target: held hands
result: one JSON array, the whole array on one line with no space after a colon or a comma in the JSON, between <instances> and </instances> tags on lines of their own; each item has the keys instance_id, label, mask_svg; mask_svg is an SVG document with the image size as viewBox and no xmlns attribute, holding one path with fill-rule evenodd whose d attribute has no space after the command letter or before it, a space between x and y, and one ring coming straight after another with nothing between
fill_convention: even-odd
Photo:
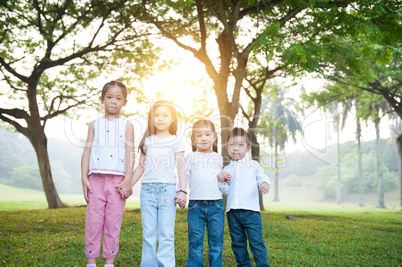
<instances>
[{"instance_id":1,"label":"held hands","mask_svg":"<svg viewBox=\"0 0 402 267\"><path fill-rule=\"evenodd\" d=\"M116 186L116 189L120 194L122 198L127 198L132 195L133 191L132 192L131 181L126 179L121 183L121 184Z\"/></svg>"},{"instance_id":2,"label":"held hands","mask_svg":"<svg viewBox=\"0 0 402 267\"><path fill-rule=\"evenodd\" d=\"M263 194L268 194L270 187L269 189L269 184L266 182L262 183L259 187L259 191Z\"/></svg>"},{"instance_id":3,"label":"held hands","mask_svg":"<svg viewBox=\"0 0 402 267\"><path fill-rule=\"evenodd\" d=\"M178 204L181 209L184 209L186 205L187 199L187 194L184 190L180 190L178 191L177 191L175 199L176 204Z\"/></svg>"},{"instance_id":4,"label":"held hands","mask_svg":"<svg viewBox=\"0 0 402 267\"><path fill-rule=\"evenodd\" d=\"M88 190L91 194L93 191L90 185L88 178L86 177L87 178L82 178L82 182L84 197L87 203L89 203L88 192Z\"/></svg>"},{"instance_id":5,"label":"held hands","mask_svg":"<svg viewBox=\"0 0 402 267\"><path fill-rule=\"evenodd\" d=\"M231 179L231 174L225 171L221 171L223 172L219 173L217 177L218 177L218 181L221 183L225 182L230 183Z\"/></svg>"}]
</instances>

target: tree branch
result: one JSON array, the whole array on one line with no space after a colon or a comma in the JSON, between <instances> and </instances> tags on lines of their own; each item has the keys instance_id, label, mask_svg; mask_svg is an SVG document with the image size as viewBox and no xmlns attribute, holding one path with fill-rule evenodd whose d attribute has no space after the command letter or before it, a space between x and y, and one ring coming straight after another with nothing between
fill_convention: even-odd
<instances>
[{"instance_id":1,"label":"tree branch","mask_svg":"<svg viewBox=\"0 0 402 267\"><path fill-rule=\"evenodd\" d=\"M0 108L0 119L5 122L8 123L14 127L19 132L28 137L28 135L27 128L23 127L22 125L6 116L5 115L11 116L17 119L24 119L27 123L28 125L29 121L29 116L24 110L16 109L6 109Z\"/></svg>"},{"instance_id":2,"label":"tree branch","mask_svg":"<svg viewBox=\"0 0 402 267\"><path fill-rule=\"evenodd\" d=\"M250 123L251 119L250 117L244 109L242 105L240 103L240 107L242 111L243 116L246 118L249 123Z\"/></svg>"},{"instance_id":3,"label":"tree branch","mask_svg":"<svg viewBox=\"0 0 402 267\"><path fill-rule=\"evenodd\" d=\"M22 75L15 71L8 63L4 61L3 57L0 56L0 64L10 73L25 83L28 83L29 81L28 77Z\"/></svg>"}]
</instances>

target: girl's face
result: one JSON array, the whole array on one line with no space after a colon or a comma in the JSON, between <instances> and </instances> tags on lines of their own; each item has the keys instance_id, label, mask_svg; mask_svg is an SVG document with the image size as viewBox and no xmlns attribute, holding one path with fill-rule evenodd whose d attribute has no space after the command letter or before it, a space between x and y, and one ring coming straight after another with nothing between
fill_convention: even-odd
<instances>
[{"instance_id":1,"label":"girl's face","mask_svg":"<svg viewBox=\"0 0 402 267\"><path fill-rule=\"evenodd\" d=\"M212 147L217 138L216 133L214 133L210 127L205 125L201 125L201 126L194 129L194 142L198 152L207 153L213 152L212 151Z\"/></svg>"},{"instance_id":2,"label":"girl's face","mask_svg":"<svg viewBox=\"0 0 402 267\"><path fill-rule=\"evenodd\" d=\"M169 129L171 124L175 119L172 115L168 107L164 106L159 106L154 109L153 119L153 123L157 134L158 133L164 133L169 132Z\"/></svg>"},{"instance_id":3,"label":"girl's face","mask_svg":"<svg viewBox=\"0 0 402 267\"><path fill-rule=\"evenodd\" d=\"M123 93L123 89L117 86L111 86L107 91L103 99L101 100L105 107L105 115L116 115L120 114L122 107L126 105L127 101L124 96Z\"/></svg>"}]
</instances>

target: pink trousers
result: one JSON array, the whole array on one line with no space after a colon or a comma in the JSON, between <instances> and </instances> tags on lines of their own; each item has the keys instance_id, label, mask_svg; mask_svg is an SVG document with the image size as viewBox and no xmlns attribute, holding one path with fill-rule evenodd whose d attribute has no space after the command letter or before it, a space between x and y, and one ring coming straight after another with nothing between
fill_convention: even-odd
<instances>
[{"instance_id":1,"label":"pink trousers","mask_svg":"<svg viewBox=\"0 0 402 267\"><path fill-rule=\"evenodd\" d=\"M101 241L103 234L103 257L107 259L113 259L117 254L119 247L119 239L122 221L126 200L122 199L115 186L120 184L124 180L124 176L120 175L104 174L94 173L89 175L89 181L93 191L92 193L88 192L88 197L89 201L87 207L85 231L85 253L87 258L93 259L98 257L100 253Z\"/></svg>"}]
</instances>

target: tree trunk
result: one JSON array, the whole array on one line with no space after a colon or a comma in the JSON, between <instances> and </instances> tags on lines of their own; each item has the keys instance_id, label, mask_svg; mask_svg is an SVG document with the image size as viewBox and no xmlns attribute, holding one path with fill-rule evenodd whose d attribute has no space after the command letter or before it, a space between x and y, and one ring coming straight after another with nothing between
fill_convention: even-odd
<instances>
[{"instance_id":1,"label":"tree trunk","mask_svg":"<svg viewBox=\"0 0 402 267\"><path fill-rule=\"evenodd\" d=\"M47 147L47 140L45 132L45 121L43 126L42 124L36 97L37 89L37 81L39 80L40 74L37 74L37 76L33 77L31 82L28 86L27 95L30 114L30 120L28 121L28 125L27 130L24 134L30 141L33 146L36 153L41 177L44 191L48 204L48 208L54 209L55 208L62 208L67 206L63 203L62 203L59 197L53 181L51 171L50 164Z\"/></svg>"},{"instance_id":2,"label":"tree trunk","mask_svg":"<svg viewBox=\"0 0 402 267\"><path fill-rule=\"evenodd\" d=\"M382 162L382 154L380 140L380 126L379 128L380 120L378 119L375 120L376 138L376 151L377 181L378 205L376 206L379 208L385 208L384 194L383 189L383 183Z\"/></svg>"},{"instance_id":3,"label":"tree trunk","mask_svg":"<svg viewBox=\"0 0 402 267\"><path fill-rule=\"evenodd\" d=\"M63 203L60 199L53 181L51 171L50 164L47 147L47 139L44 132L36 134L37 138L35 138L36 141L30 140L35 150L37 157L40 173L42 180L43 188L48 204L48 208L52 209L59 208L67 207L67 205Z\"/></svg>"},{"instance_id":4,"label":"tree trunk","mask_svg":"<svg viewBox=\"0 0 402 267\"><path fill-rule=\"evenodd\" d=\"M228 153L226 149L226 138L229 131L234 125L234 119L236 115L236 113L234 114L230 114L230 102L227 102L225 107L224 108L220 108L220 112L221 134L220 132L221 138L221 154L223 158L223 166L227 166L230 162L230 158ZM223 202L224 210L226 210L227 202L227 197L224 193L223 196Z\"/></svg>"},{"instance_id":5,"label":"tree trunk","mask_svg":"<svg viewBox=\"0 0 402 267\"><path fill-rule=\"evenodd\" d=\"M364 192L363 181L363 177L362 172L363 174L362 165L362 161L361 142L361 127L360 120L361 119L357 118L357 140L358 160L358 173L359 193L359 206L364 206Z\"/></svg>"},{"instance_id":6,"label":"tree trunk","mask_svg":"<svg viewBox=\"0 0 402 267\"><path fill-rule=\"evenodd\" d=\"M278 148L277 150L278 145L277 142L273 142L275 143L275 146L274 151L275 149L274 158L274 163L275 179L274 196L274 200L275 202L279 202L279 188L278 179L279 181L278 172L278 167L277 163L278 153ZM275 137L276 139L276 134Z\"/></svg>"},{"instance_id":7,"label":"tree trunk","mask_svg":"<svg viewBox=\"0 0 402 267\"><path fill-rule=\"evenodd\" d=\"M251 137L252 145L251 149L251 153L252 159L257 161L260 162L260 145L257 140L256 132L256 128L250 128L249 126L249 130ZM263 211L265 210L263 200L263 196L261 192L259 190L259 198L260 210Z\"/></svg>"},{"instance_id":8,"label":"tree trunk","mask_svg":"<svg viewBox=\"0 0 402 267\"><path fill-rule=\"evenodd\" d=\"M402 134L401 135L400 134L396 140L396 142L398 149L398 151L400 159L400 163L401 167L400 169L402 170ZM402 171L400 173L400 205L402 208Z\"/></svg>"},{"instance_id":9,"label":"tree trunk","mask_svg":"<svg viewBox=\"0 0 402 267\"><path fill-rule=\"evenodd\" d=\"M340 126L339 115L338 113L337 120L337 150L338 156L337 175L337 185L336 204L339 205L340 205L342 201L341 181L341 160L340 141Z\"/></svg>"}]
</instances>

